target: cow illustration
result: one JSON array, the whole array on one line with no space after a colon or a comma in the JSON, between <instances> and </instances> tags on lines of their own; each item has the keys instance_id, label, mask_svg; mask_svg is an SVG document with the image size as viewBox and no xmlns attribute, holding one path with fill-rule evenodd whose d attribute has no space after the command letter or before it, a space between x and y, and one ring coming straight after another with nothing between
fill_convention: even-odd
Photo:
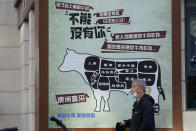
<instances>
[{"instance_id":1,"label":"cow illustration","mask_svg":"<svg viewBox=\"0 0 196 131\"><path fill-rule=\"evenodd\" d=\"M151 59L137 59L114 59L104 58L89 54L76 53L74 50L67 49L66 52L67 52L62 63L59 68L59 71L63 72L74 71L78 72L84 79L86 83L90 86L93 91L93 94L96 100L96 107L94 111L100 112L101 102L102 96L104 100L104 111L110 111L109 103L108 102L110 95L110 91L120 91L128 95L131 90L131 80L139 78L145 80L147 85L147 88L150 87L150 94L155 101L154 110L155 114L158 114L160 110L159 105L159 95L163 95L162 96L165 101L165 95L163 90L161 86L161 72L159 64L155 60Z\"/></svg>"}]
</instances>

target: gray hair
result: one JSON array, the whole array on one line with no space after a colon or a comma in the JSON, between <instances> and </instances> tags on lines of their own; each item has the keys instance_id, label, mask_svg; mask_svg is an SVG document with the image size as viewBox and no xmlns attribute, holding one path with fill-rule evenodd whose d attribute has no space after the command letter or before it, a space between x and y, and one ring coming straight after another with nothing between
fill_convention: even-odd
<instances>
[{"instance_id":1,"label":"gray hair","mask_svg":"<svg viewBox=\"0 0 196 131\"><path fill-rule=\"evenodd\" d=\"M141 87L142 87L144 92L146 92L146 81L142 79L136 79L132 80L132 83L136 83Z\"/></svg>"}]
</instances>

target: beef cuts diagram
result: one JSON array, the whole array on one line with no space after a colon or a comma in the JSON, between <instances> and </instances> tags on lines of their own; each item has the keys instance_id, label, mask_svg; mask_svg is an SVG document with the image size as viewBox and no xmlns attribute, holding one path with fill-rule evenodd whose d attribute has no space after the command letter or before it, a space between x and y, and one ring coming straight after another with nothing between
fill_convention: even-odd
<instances>
[{"instance_id":1,"label":"beef cuts diagram","mask_svg":"<svg viewBox=\"0 0 196 131\"><path fill-rule=\"evenodd\" d=\"M133 59L134 58L126 59L113 59L105 58L89 54L76 53L74 50L67 49L67 52L62 63L59 68L59 71L64 72L71 71L75 71L79 73L84 79L86 83L90 86L93 91L94 96L96 100L96 107L94 111L99 112L101 111L100 107L101 107L102 96L105 102L104 107L104 111L110 111L110 107L108 102L110 95L110 91L120 91L128 95L131 90L131 80L139 78L145 80L147 85L151 90L149 95L151 95L155 101L154 110L155 113L159 113L160 109L159 104L159 95L163 95L162 96L165 101L165 95L161 85L161 72L160 67L156 60L152 59L145 58L145 59L141 58Z\"/></svg>"}]
</instances>

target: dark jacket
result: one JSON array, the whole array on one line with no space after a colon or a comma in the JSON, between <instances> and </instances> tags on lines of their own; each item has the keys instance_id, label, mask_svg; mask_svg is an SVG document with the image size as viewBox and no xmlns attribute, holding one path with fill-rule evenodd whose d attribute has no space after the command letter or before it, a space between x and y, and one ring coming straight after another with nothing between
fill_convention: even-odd
<instances>
[{"instance_id":1,"label":"dark jacket","mask_svg":"<svg viewBox=\"0 0 196 131\"><path fill-rule=\"evenodd\" d=\"M136 101L133 105L132 115L132 119L126 120L125 121L125 125L126 127L130 127L130 131L155 131L155 128L154 113L153 107L154 103L154 99L150 96L146 94L141 97L141 98L138 102Z\"/></svg>"},{"instance_id":2,"label":"dark jacket","mask_svg":"<svg viewBox=\"0 0 196 131\"><path fill-rule=\"evenodd\" d=\"M124 126L120 126L120 122L119 121L116 125L116 130L114 131L125 131L125 127Z\"/></svg>"}]
</instances>

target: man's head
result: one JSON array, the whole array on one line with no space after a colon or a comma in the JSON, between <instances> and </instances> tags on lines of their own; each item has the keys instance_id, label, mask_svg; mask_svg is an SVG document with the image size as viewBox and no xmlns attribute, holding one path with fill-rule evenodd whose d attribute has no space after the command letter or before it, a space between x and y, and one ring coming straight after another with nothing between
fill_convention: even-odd
<instances>
[{"instance_id":1,"label":"man's head","mask_svg":"<svg viewBox=\"0 0 196 131\"><path fill-rule=\"evenodd\" d=\"M146 90L146 82L142 79L134 79L136 80L132 80L132 84L131 93L132 94L136 93L140 95L141 94L145 94Z\"/></svg>"}]
</instances>

